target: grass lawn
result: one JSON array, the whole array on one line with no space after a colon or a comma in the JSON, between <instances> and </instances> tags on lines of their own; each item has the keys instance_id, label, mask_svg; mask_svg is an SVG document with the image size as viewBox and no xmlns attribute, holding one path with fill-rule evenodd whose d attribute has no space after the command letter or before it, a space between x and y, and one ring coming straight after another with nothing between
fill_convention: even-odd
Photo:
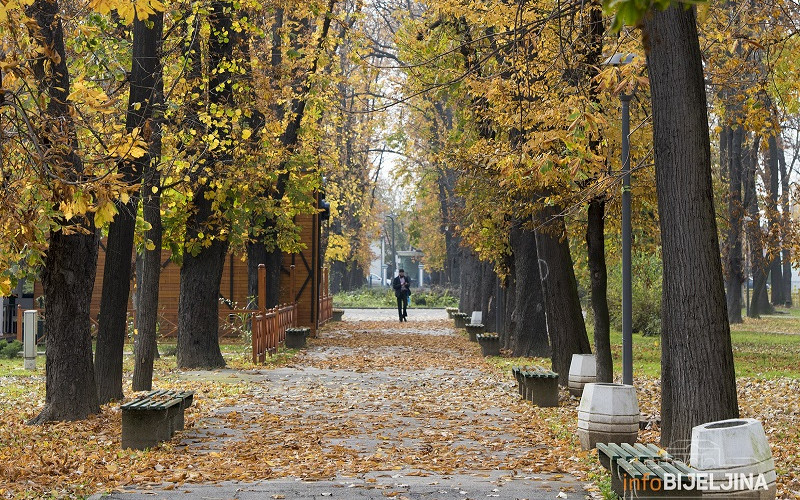
<instances>
[{"instance_id":1,"label":"grass lawn","mask_svg":"<svg viewBox=\"0 0 800 500\"><path fill-rule=\"evenodd\" d=\"M756 320L751 320L743 325L735 325L731 333L734 355L735 368L737 377L755 377L769 379L784 377L800 379L800 334L768 333L748 329ZM651 378L660 378L661 337L645 337L638 333L633 335L634 371L635 377L643 376ZM510 369L511 365L528 364L536 364L546 367L550 367L550 360L541 358L494 358L494 362L500 367ZM614 360L614 372L621 375L622 337L620 332L612 331L611 335L612 353ZM800 317L794 317L793 321L800 332Z\"/></svg>"}]
</instances>

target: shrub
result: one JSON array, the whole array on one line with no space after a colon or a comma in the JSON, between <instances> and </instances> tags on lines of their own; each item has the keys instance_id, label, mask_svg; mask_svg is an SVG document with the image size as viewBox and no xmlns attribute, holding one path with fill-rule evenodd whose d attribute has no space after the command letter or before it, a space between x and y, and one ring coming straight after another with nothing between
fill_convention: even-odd
<instances>
[{"instance_id":1,"label":"shrub","mask_svg":"<svg viewBox=\"0 0 800 500\"><path fill-rule=\"evenodd\" d=\"M392 288L370 288L366 287L357 290L337 293L332 297L335 307L368 307L391 308L396 306L396 297ZM451 289L435 287L430 289L411 289L410 302L411 306L438 307L458 306L458 298Z\"/></svg>"},{"instance_id":2,"label":"shrub","mask_svg":"<svg viewBox=\"0 0 800 500\"><path fill-rule=\"evenodd\" d=\"M16 340L9 343L4 341L0 341L0 357L8 359L12 359L17 357L21 354L19 354L23 347L22 343Z\"/></svg>"},{"instance_id":3,"label":"shrub","mask_svg":"<svg viewBox=\"0 0 800 500\"><path fill-rule=\"evenodd\" d=\"M632 330L648 336L660 334L661 326L662 265L659 255L635 254L632 258ZM608 287L608 300L610 312L611 327L620 331L622 327L621 304L622 290L621 266L609 266Z\"/></svg>"}]
</instances>

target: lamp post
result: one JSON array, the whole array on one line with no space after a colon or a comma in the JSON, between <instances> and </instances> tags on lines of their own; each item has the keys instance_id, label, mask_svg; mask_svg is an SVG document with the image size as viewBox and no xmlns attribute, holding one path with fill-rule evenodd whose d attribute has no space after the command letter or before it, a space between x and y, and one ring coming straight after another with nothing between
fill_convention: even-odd
<instances>
[{"instance_id":1,"label":"lamp post","mask_svg":"<svg viewBox=\"0 0 800 500\"><path fill-rule=\"evenodd\" d=\"M620 97L622 112L622 154L621 158L623 179L622 194L622 218L621 222L622 236L622 352L623 384L633 385L632 337L632 283L631 268L632 264L631 251L632 232L631 227L631 180L630 157L630 116L629 105L633 95L622 93ZM634 54L617 53L605 61L605 65L621 66L632 62L635 56Z\"/></svg>"},{"instance_id":2,"label":"lamp post","mask_svg":"<svg viewBox=\"0 0 800 500\"><path fill-rule=\"evenodd\" d=\"M391 243L392 259L393 259L391 267L392 271L392 278L394 277L397 265L397 256L395 244L395 214L388 214L384 217L391 219Z\"/></svg>"}]
</instances>

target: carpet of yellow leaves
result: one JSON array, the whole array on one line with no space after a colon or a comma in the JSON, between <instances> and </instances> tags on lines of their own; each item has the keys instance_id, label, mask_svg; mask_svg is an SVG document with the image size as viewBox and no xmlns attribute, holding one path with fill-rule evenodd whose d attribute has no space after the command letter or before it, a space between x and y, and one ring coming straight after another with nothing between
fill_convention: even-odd
<instances>
[{"instance_id":1,"label":"carpet of yellow leaves","mask_svg":"<svg viewBox=\"0 0 800 500\"><path fill-rule=\"evenodd\" d=\"M157 388L196 390L195 403L186 413L186 430L167 443L145 452L120 449L121 417L118 403L103 406L102 413L85 421L29 426L24 422L35 415L44 403L43 376L6 376L0 387L0 498L76 497L129 485L180 488L181 484L230 480L252 481L283 477L317 479L391 469L415 469L416 473L503 469L511 474L566 473L585 479L602 472L593 454L581 451L574 435L577 401L562 390L559 408L537 408L518 398L511 375L483 361L476 344L451 333L446 322L438 321L396 325L378 322L338 323L329 327L285 367L252 367L229 371L181 373L160 361ZM783 498L800 498L800 439L798 427L798 380L740 380L739 385L742 414L763 420L771 441L779 474L778 493ZM658 414L658 380L637 380L641 410L648 415ZM658 442L658 427L641 432L641 441Z\"/></svg>"}]
</instances>

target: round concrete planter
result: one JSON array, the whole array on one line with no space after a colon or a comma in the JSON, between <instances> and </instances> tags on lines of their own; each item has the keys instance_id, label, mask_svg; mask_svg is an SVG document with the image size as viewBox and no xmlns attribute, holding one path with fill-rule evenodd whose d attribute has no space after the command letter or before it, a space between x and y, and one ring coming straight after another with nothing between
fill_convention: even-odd
<instances>
[{"instance_id":1,"label":"round concrete planter","mask_svg":"<svg viewBox=\"0 0 800 500\"><path fill-rule=\"evenodd\" d=\"M716 499L731 498L762 500L773 500L776 495L776 474L771 450L761 422L754 419L732 419L703 424L692 429L689 465L712 476L715 484L725 485L729 483L727 474L744 475L749 479L752 473L754 484L758 484L760 474L763 479L759 489L750 489L739 481L740 489L731 491L703 492L703 498L707 497Z\"/></svg>"},{"instance_id":2,"label":"round concrete planter","mask_svg":"<svg viewBox=\"0 0 800 500\"><path fill-rule=\"evenodd\" d=\"M453 319L453 315L458 312L458 308L450 307L449 307L445 309L448 315L449 320L450 319Z\"/></svg>"},{"instance_id":3,"label":"round concrete planter","mask_svg":"<svg viewBox=\"0 0 800 500\"><path fill-rule=\"evenodd\" d=\"M482 311L474 311L471 313L470 322L472 324L481 324L482 322Z\"/></svg>"},{"instance_id":4,"label":"round concrete planter","mask_svg":"<svg viewBox=\"0 0 800 500\"><path fill-rule=\"evenodd\" d=\"M466 313L456 312L458 313L454 313L453 318L455 326L455 328L465 328L467 321L468 316Z\"/></svg>"},{"instance_id":5,"label":"round concrete planter","mask_svg":"<svg viewBox=\"0 0 800 500\"><path fill-rule=\"evenodd\" d=\"M343 309L333 309L332 312L331 320L334 321L342 321L342 317L345 312Z\"/></svg>"},{"instance_id":6,"label":"round concrete planter","mask_svg":"<svg viewBox=\"0 0 800 500\"><path fill-rule=\"evenodd\" d=\"M635 443L638 435L640 417L637 397L634 387L629 385L602 383L587 383L583 389L583 394L578 409L578 436L582 449L587 450L595 448L596 443Z\"/></svg>"},{"instance_id":7,"label":"round concrete planter","mask_svg":"<svg viewBox=\"0 0 800 500\"><path fill-rule=\"evenodd\" d=\"M481 348L482 354L484 357L493 356L500 356L500 338L495 334L489 334L487 335L477 335L477 340Z\"/></svg>"},{"instance_id":8,"label":"round concrete planter","mask_svg":"<svg viewBox=\"0 0 800 500\"><path fill-rule=\"evenodd\" d=\"M469 335L469 340L474 342L477 341L477 335L484 334L485 328L483 324L466 324L465 326L466 330Z\"/></svg>"},{"instance_id":9,"label":"round concrete planter","mask_svg":"<svg viewBox=\"0 0 800 500\"><path fill-rule=\"evenodd\" d=\"M302 348L306 346L306 338L310 333L310 328L304 328L288 328L286 331L285 346L288 348Z\"/></svg>"},{"instance_id":10,"label":"round concrete planter","mask_svg":"<svg viewBox=\"0 0 800 500\"><path fill-rule=\"evenodd\" d=\"M590 354L573 354L570 366L568 381L568 387L570 394L577 397L581 397L585 384L596 382L596 363L595 356Z\"/></svg>"}]
</instances>

